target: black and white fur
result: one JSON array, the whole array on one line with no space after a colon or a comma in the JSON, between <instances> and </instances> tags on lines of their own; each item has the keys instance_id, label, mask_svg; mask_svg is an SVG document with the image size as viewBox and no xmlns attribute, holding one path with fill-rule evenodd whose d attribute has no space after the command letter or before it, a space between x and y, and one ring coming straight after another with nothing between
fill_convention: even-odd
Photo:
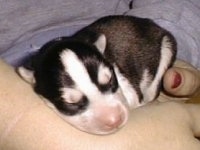
<instances>
[{"instance_id":1,"label":"black and white fur","mask_svg":"<svg viewBox=\"0 0 200 150\"><path fill-rule=\"evenodd\" d=\"M44 45L32 59L30 68L19 67L18 72L24 79L33 84L36 92L44 97L55 111L71 124L84 131L96 134L106 134L114 132L125 124L128 118L129 110L136 108L154 100L158 95L161 88L161 83L163 75L167 69L171 66L175 58L176 52L176 42L173 36L167 31L155 24L152 20L139 18L131 16L108 16L100 19L79 31L70 37L61 37L51 41Z\"/></svg>"}]
</instances>

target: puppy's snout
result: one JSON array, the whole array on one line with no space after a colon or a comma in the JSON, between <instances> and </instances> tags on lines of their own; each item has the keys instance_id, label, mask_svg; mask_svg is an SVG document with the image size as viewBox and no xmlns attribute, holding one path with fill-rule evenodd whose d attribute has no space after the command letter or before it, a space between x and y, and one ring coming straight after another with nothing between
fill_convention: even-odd
<instances>
[{"instance_id":1,"label":"puppy's snout","mask_svg":"<svg viewBox=\"0 0 200 150\"><path fill-rule=\"evenodd\" d=\"M120 126L123 122L123 120L122 115L118 113L119 114L112 114L108 115L103 118L102 117L102 122L105 123L105 127L112 128L116 128Z\"/></svg>"},{"instance_id":2,"label":"puppy's snout","mask_svg":"<svg viewBox=\"0 0 200 150\"><path fill-rule=\"evenodd\" d=\"M124 123L125 123L127 114L126 113L122 108L118 107L116 108L105 108L102 110L102 114L99 115L98 118L99 121L102 125L105 130L110 130L121 127Z\"/></svg>"}]
</instances>

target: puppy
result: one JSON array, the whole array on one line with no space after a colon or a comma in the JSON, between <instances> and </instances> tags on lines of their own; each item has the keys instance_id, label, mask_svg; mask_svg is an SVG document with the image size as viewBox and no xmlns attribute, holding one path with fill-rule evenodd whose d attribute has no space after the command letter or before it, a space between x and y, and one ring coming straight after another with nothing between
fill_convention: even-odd
<instances>
[{"instance_id":1,"label":"puppy","mask_svg":"<svg viewBox=\"0 0 200 150\"><path fill-rule=\"evenodd\" d=\"M174 38L169 32L155 24L152 20L139 18L131 16L106 16L85 27L70 37L60 37L49 42L43 46L31 60L31 65L28 67L22 66L18 68L19 74L27 81L34 85L35 92L43 96L59 115L69 123L83 131L95 134L107 134L115 132L125 124L128 118L130 109L136 108L154 100L158 95L161 89L161 84L162 78L165 72L172 64L175 58L176 52L176 42Z\"/></svg>"}]
</instances>

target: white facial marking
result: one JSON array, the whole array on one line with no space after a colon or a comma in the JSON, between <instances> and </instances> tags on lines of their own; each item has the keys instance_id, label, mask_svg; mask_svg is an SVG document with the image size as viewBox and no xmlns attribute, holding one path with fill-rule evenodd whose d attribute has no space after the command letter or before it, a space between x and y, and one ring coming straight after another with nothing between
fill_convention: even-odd
<instances>
[{"instance_id":1,"label":"white facial marking","mask_svg":"<svg viewBox=\"0 0 200 150\"><path fill-rule=\"evenodd\" d=\"M172 46L168 36L164 36L162 40L161 47L161 56L157 72L155 77L153 81L146 91L144 95L144 101L147 102L154 100L156 95L157 87L161 81L161 80L171 61L172 57Z\"/></svg>"},{"instance_id":2,"label":"white facial marking","mask_svg":"<svg viewBox=\"0 0 200 150\"><path fill-rule=\"evenodd\" d=\"M93 93L97 93L98 91L97 87L92 83L87 71L84 65L79 59L76 55L75 53L70 50L66 50L62 52L60 56L66 72L67 72L75 83L75 84L79 90L83 92L84 94Z\"/></svg>"},{"instance_id":3,"label":"white facial marking","mask_svg":"<svg viewBox=\"0 0 200 150\"><path fill-rule=\"evenodd\" d=\"M89 133L96 134L107 134L112 133L116 131L123 126L124 126L128 119L129 114L129 110L126 102L125 99L121 93L121 89L118 89L116 93L112 94L101 95L97 95L95 101L92 101L88 109L81 113L73 116L68 116L61 113L52 105L47 100L49 106L63 119L80 130L85 131Z\"/></svg>"},{"instance_id":4,"label":"white facial marking","mask_svg":"<svg viewBox=\"0 0 200 150\"><path fill-rule=\"evenodd\" d=\"M61 90L63 94L62 93L62 97L66 102L71 103L76 103L80 101L83 95L81 92L75 89L71 88L65 88L67 87L61 89Z\"/></svg>"},{"instance_id":5,"label":"white facial marking","mask_svg":"<svg viewBox=\"0 0 200 150\"><path fill-rule=\"evenodd\" d=\"M19 67L17 71L18 71L19 75L27 82L31 84L34 84L35 83L35 79L33 73L34 72L23 67Z\"/></svg>"},{"instance_id":6,"label":"white facial marking","mask_svg":"<svg viewBox=\"0 0 200 150\"><path fill-rule=\"evenodd\" d=\"M109 68L105 66L102 64L101 64L98 69L98 82L103 85L108 84L112 76L112 74Z\"/></svg>"},{"instance_id":7,"label":"white facial marking","mask_svg":"<svg viewBox=\"0 0 200 150\"><path fill-rule=\"evenodd\" d=\"M90 107L90 109L88 109L84 112L80 114L72 116L68 116L58 113L62 118L74 126L83 131L84 131L95 134L107 134L112 133L116 131L123 126L124 126L128 119L129 113L128 109L118 101L114 103L113 102L113 107L112 107L108 104L112 103L112 101L109 103L106 101L103 103L99 102L97 98L97 102L92 104Z\"/></svg>"},{"instance_id":8,"label":"white facial marking","mask_svg":"<svg viewBox=\"0 0 200 150\"><path fill-rule=\"evenodd\" d=\"M98 38L96 42L94 44L97 48L99 51L100 52L103 54L106 48L106 38L104 34L101 34Z\"/></svg>"},{"instance_id":9,"label":"white facial marking","mask_svg":"<svg viewBox=\"0 0 200 150\"><path fill-rule=\"evenodd\" d=\"M122 90L122 92L128 103L130 108L132 109L137 107L141 106L140 101L139 103L139 98L137 94L135 89L134 88L124 76L120 73L119 69L115 66L114 67L117 78L119 84Z\"/></svg>"}]
</instances>

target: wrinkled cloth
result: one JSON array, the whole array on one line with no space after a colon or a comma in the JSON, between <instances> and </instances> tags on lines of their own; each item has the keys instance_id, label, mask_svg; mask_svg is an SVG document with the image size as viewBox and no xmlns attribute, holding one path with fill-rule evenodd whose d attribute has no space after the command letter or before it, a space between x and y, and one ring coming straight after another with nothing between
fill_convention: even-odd
<instances>
[{"instance_id":1,"label":"wrinkled cloth","mask_svg":"<svg viewBox=\"0 0 200 150\"><path fill-rule=\"evenodd\" d=\"M42 0L36 2L32 0L23 1L17 0L0 0L0 56L9 63L15 66L20 65L22 59L26 56L37 50L40 47L46 42L56 37L63 36L68 36L85 26L89 24L98 18L107 15L114 15L118 14L123 15L132 15L142 17L147 17L152 19L160 25L170 31L176 37L178 45L178 58L188 61L196 67L200 68L200 60L199 62L200 54L200 4L199 0L108 0L66 0Z\"/></svg>"}]
</instances>

